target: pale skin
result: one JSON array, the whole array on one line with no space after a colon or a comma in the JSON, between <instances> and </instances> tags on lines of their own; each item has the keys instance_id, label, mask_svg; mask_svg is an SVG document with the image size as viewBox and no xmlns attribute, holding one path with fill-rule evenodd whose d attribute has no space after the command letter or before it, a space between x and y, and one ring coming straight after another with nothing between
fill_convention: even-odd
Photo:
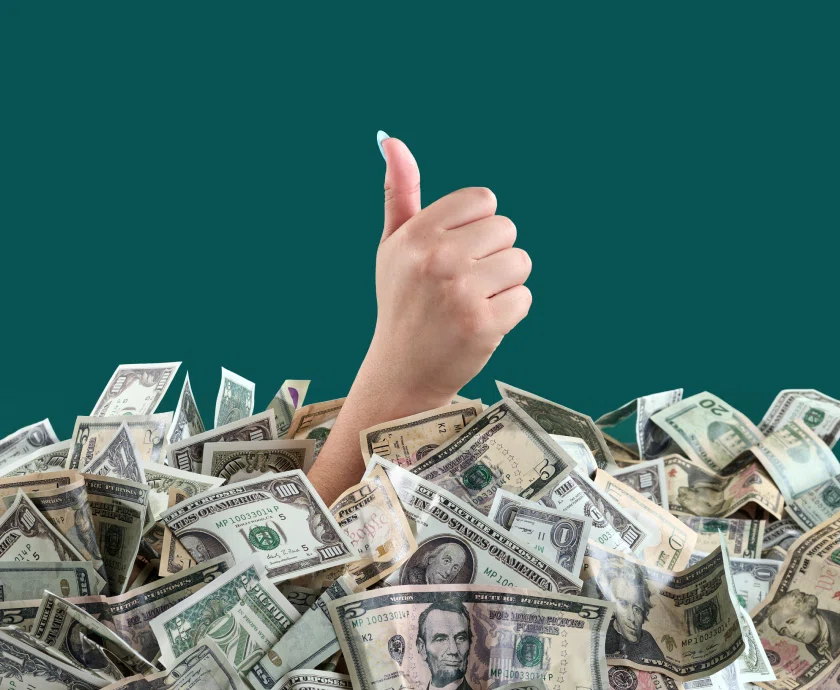
<instances>
[{"instance_id":1,"label":"pale skin","mask_svg":"<svg viewBox=\"0 0 840 690\"><path fill-rule=\"evenodd\" d=\"M327 505L360 479L364 469L358 432L370 426L449 404L458 391L480 372L505 335L527 315L532 295L524 283L531 271L531 260L526 252L513 246L517 229L511 220L496 213L496 197L489 189L478 187L460 189L421 209L419 168L407 145L391 137L381 143L386 160L384 228L376 260L377 321L371 343L336 422L308 476Z\"/></svg>"}]
</instances>

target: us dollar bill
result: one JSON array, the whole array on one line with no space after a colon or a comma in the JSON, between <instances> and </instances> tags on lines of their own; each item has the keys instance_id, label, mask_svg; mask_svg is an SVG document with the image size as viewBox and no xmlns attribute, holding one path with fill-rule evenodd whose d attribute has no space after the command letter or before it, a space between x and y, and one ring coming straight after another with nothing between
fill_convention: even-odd
<instances>
[{"instance_id":1,"label":"us dollar bill","mask_svg":"<svg viewBox=\"0 0 840 690\"><path fill-rule=\"evenodd\" d=\"M776 689L794 690L819 686L830 675L833 661L840 658L840 601L836 580L840 534L840 519L834 517L822 523L799 538L791 547L770 592L753 613L753 621L777 676L777 682L767 686Z\"/></svg>"},{"instance_id":2,"label":"us dollar bill","mask_svg":"<svg viewBox=\"0 0 840 690\"><path fill-rule=\"evenodd\" d=\"M781 518L784 508L784 499L775 484L754 460L727 477L709 470L705 464L676 455L668 455L661 459L664 464L667 481L667 497L670 511L676 514L709 517L727 517L752 505L764 509L777 518Z\"/></svg>"},{"instance_id":3,"label":"us dollar bill","mask_svg":"<svg viewBox=\"0 0 840 690\"><path fill-rule=\"evenodd\" d=\"M108 580L109 592L114 595L123 593L126 589L144 530L149 488L144 484L114 477L84 475L91 517Z\"/></svg>"},{"instance_id":4,"label":"us dollar bill","mask_svg":"<svg viewBox=\"0 0 840 690\"><path fill-rule=\"evenodd\" d=\"M566 477L558 481L552 488L550 493L541 499L540 503L567 514L590 518L594 524L589 537L600 545L626 552L632 552L640 548L647 537L646 531L609 497L601 493L585 473L577 468Z\"/></svg>"},{"instance_id":5,"label":"us dollar bill","mask_svg":"<svg viewBox=\"0 0 840 690\"><path fill-rule=\"evenodd\" d=\"M524 542L454 495L408 471L374 455L368 466L367 475L378 465L384 469L397 494L414 533L418 548L405 563L383 580L386 585L450 585L470 583L500 584L515 587L526 587L553 592L578 593L581 582L575 575L534 551Z\"/></svg>"},{"instance_id":6,"label":"us dollar bill","mask_svg":"<svg viewBox=\"0 0 840 690\"><path fill-rule=\"evenodd\" d=\"M148 415L153 413L165 394L181 363L144 364L125 364L119 365L103 391L90 416L99 417L130 415Z\"/></svg>"},{"instance_id":7,"label":"us dollar bill","mask_svg":"<svg viewBox=\"0 0 840 690\"><path fill-rule=\"evenodd\" d=\"M775 560L757 559L729 558L737 598L742 608L749 612L755 608L767 595L781 567L781 562ZM689 567L694 566L710 554L695 551L690 558Z\"/></svg>"},{"instance_id":8,"label":"us dollar bill","mask_svg":"<svg viewBox=\"0 0 840 690\"><path fill-rule=\"evenodd\" d=\"M766 520L753 520L710 518L691 516L680 516L679 519L699 535L694 549L703 552L711 552L719 546L719 540L718 533L723 533L729 557L744 558L760 558Z\"/></svg>"},{"instance_id":9,"label":"us dollar bill","mask_svg":"<svg viewBox=\"0 0 840 690\"><path fill-rule=\"evenodd\" d=\"M336 565L342 565L358 558L356 551L312 486L300 470L268 475L244 482L211 490L184 500L162 513L160 519L181 542L198 563L225 552L232 553L237 560L257 554L267 570L267 577L275 582Z\"/></svg>"},{"instance_id":10,"label":"us dollar bill","mask_svg":"<svg viewBox=\"0 0 840 690\"><path fill-rule=\"evenodd\" d=\"M658 457L667 446L669 441L667 435L658 427L650 422L652 415L682 400L683 389L681 388L639 397L627 403L620 408L602 416L594 422L600 428L608 428L616 425L636 414L636 437L641 459Z\"/></svg>"},{"instance_id":11,"label":"us dollar bill","mask_svg":"<svg viewBox=\"0 0 840 690\"><path fill-rule=\"evenodd\" d=\"M115 435L104 447L99 454L88 462L84 462L79 469L86 474L114 477L120 478L135 482L145 483L146 479L144 474L139 450L127 425L123 423L118 429Z\"/></svg>"},{"instance_id":12,"label":"us dollar bill","mask_svg":"<svg viewBox=\"0 0 840 690\"><path fill-rule=\"evenodd\" d=\"M28 689L47 690L93 690L104 687L107 683L91 673L58 660L56 657L36 648L24 641L26 633L15 628L1 628L0 633L0 655L3 660L3 667L6 678L13 678L17 685L9 685L10 689L17 687Z\"/></svg>"},{"instance_id":13,"label":"us dollar bill","mask_svg":"<svg viewBox=\"0 0 840 690\"><path fill-rule=\"evenodd\" d=\"M205 491L221 486L225 480L218 477L209 477L204 475L186 471L160 464L142 463L141 465L149 491L149 506L153 520L158 520L161 513L165 511L168 507L169 490L174 487L182 489L187 497L196 495Z\"/></svg>"},{"instance_id":14,"label":"us dollar bill","mask_svg":"<svg viewBox=\"0 0 840 690\"><path fill-rule=\"evenodd\" d=\"M284 636L269 649L251 669L246 679L255 690L273 690L284 676L295 669L314 667L340 650L334 626L329 613L329 602L348 596L354 591L349 577L341 577L332 584L299 619L294 625L291 634Z\"/></svg>"},{"instance_id":15,"label":"us dollar bill","mask_svg":"<svg viewBox=\"0 0 840 690\"><path fill-rule=\"evenodd\" d=\"M594 456L584 440L579 438L554 434L549 434L552 440L556 443L574 459L578 466L585 469L587 475L592 476L598 467Z\"/></svg>"},{"instance_id":16,"label":"us dollar bill","mask_svg":"<svg viewBox=\"0 0 840 690\"><path fill-rule=\"evenodd\" d=\"M365 464L375 454L402 467L411 467L442 445L463 431L465 427L483 411L483 405L476 400L437 408L363 429L360 433L360 443Z\"/></svg>"},{"instance_id":17,"label":"us dollar bill","mask_svg":"<svg viewBox=\"0 0 840 690\"><path fill-rule=\"evenodd\" d=\"M786 506L787 512L804 531L810 530L834 516L840 509L840 475L836 475L830 479L797 496L795 500Z\"/></svg>"},{"instance_id":18,"label":"us dollar bill","mask_svg":"<svg viewBox=\"0 0 840 690\"><path fill-rule=\"evenodd\" d=\"M686 687L684 683L679 683L668 675L657 672L652 673L618 665L610 665L608 668L609 690L635 690L639 688L646 690L681 690ZM711 683L706 684L705 679L697 682L701 684L694 690L725 690L712 687ZM733 686L728 690L741 690L739 686ZM726 668L735 668L731 666Z\"/></svg>"},{"instance_id":19,"label":"us dollar bill","mask_svg":"<svg viewBox=\"0 0 840 690\"><path fill-rule=\"evenodd\" d=\"M834 446L840 434L840 402L814 389L787 389L780 392L759 424L759 428L763 434L770 435L792 421L801 420L810 428L830 447Z\"/></svg>"},{"instance_id":20,"label":"us dollar bill","mask_svg":"<svg viewBox=\"0 0 840 690\"><path fill-rule=\"evenodd\" d=\"M595 456L598 468L617 467L615 461L601 432L590 417L576 411L512 386L496 381L497 386L502 397L515 402L548 433L582 438Z\"/></svg>"},{"instance_id":21,"label":"us dollar bill","mask_svg":"<svg viewBox=\"0 0 840 690\"><path fill-rule=\"evenodd\" d=\"M539 679L523 681L513 683L509 683L502 686L501 685L499 690L548 690L545 682Z\"/></svg>"},{"instance_id":22,"label":"us dollar bill","mask_svg":"<svg viewBox=\"0 0 840 690\"><path fill-rule=\"evenodd\" d=\"M0 563L0 601L20 601L40 598L45 589L60 591L63 596L77 597L98 594L97 583L97 576L92 563L88 562L26 562L22 563L6 562Z\"/></svg>"},{"instance_id":23,"label":"us dollar bill","mask_svg":"<svg viewBox=\"0 0 840 690\"><path fill-rule=\"evenodd\" d=\"M0 440L0 471L14 458L18 458L29 454L39 449L58 443L59 441L52 428L48 418L34 424L22 428Z\"/></svg>"},{"instance_id":24,"label":"us dollar bill","mask_svg":"<svg viewBox=\"0 0 840 690\"><path fill-rule=\"evenodd\" d=\"M507 682L538 679L560 689L605 688L608 680L603 648L614 604L580 597L496 586L463 584L446 587L434 586L398 587L361 592L329 603L329 608L355 689L368 690L379 687L440 688L450 685L461 688L488 688L491 681L500 685ZM494 639L505 642L491 646L484 637L492 625ZM443 635L449 644L438 644Z\"/></svg>"},{"instance_id":25,"label":"us dollar bill","mask_svg":"<svg viewBox=\"0 0 840 690\"><path fill-rule=\"evenodd\" d=\"M332 428L344 403L345 398L312 404L296 409L285 438L295 440L310 439L315 440L314 458L316 459Z\"/></svg>"},{"instance_id":26,"label":"us dollar bill","mask_svg":"<svg viewBox=\"0 0 840 690\"><path fill-rule=\"evenodd\" d=\"M272 440L268 441L254 441L218 443L207 443L204 447L201 466L202 475L219 478L228 485L256 478L263 474L272 472L277 473L299 469L306 473L313 463L316 442L312 440Z\"/></svg>"},{"instance_id":27,"label":"us dollar bill","mask_svg":"<svg viewBox=\"0 0 840 690\"><path fill-rule=\"evenodd\" d=\"M144 674L156 671L154 666L134 650L117 634L81 609L51 592L45 591L31 634L46 646L55 650L73 666L91 671L95 675L105 680L115 681L137 673Z\"/></svg>"},{"instance_id":28,"label":"us dollar bill","mask_svg":"<svg viewBox=\"0 0 840 690\"><path fill-rule=\"evenodd\" d=\"M120 417L77 417L71 438L71 446L66 464L67 469L75 469L92 461L113 438L124 423L131 432L135 443L139 451L141 460L154 463L162 461L162 454L166 433L172 421L172 412L151 415Z\"/></svg>"},{"instance_id":29,"label":"us dollar bill","mask_svg":"<svg viewBox=\"0 0 840 690\"><path fill-rule=\"evenodd\" d=\"M602 431L602 434L611 453L618 467L625 467L640 462L640 458L637 449L614 438L607 433Z\"/></svg>"},{"instance_id":30,"label":"us dollar bill","mask_svg":"<svg viewBox=\"0 0 840 690\"><path fill-rule=\"evenodd\" d=\"M715 471L720 471L741 453L762 440L763 435L747 417L711 393L703 392L685 399L658 412L651 417L651 421L663 430L688 458L703 463ZM662 454L666 454L667 449L663 449Z\"/></svg>"},{"instance_id":31,"label":"us dollar bill","mask_svg":"<svg viewBox=\"0 0 840 690\"><path fill-rule=\"evenodd\" d=\"M801 420L792 420L750 449L776 484L787 502L793 502L799 495L812 488L831 479L838 472L838 461L829 447Z\"/></svg>"},{"instance_id":32,"label":"us dollar bill","mask_svg":"<svg viewBox=\"0 0 840 690\"><path fill-rule=\"evenodd\" d=\"M218 427L233 423L245 418L250 417L253 413L255 384L248 380L222 367L222 374L220 386L217 396L214 419L214 427Z\"/></svg>"},{"instance_id":33,"label":"us dollar bill","mask_svg":"<svg viewBox=\"0 0 840 690\"><path fill-rule=\"evenodd\" d=\"M795 541L804 533L800 526L793 519L787 518L771 523L764 532L761 547L762 551L778 546L786 552Z\"/></svg>"},{"instance_id":34,"label":"us dollar bill","mask_svg":"<svg viewBox=\"0 0 840 690\"><path fill-rule=\"evenodd\" d=\"M494 522L530 545L536 553L543 554L570 573L579 573L586 546L592 527L592 519L570 515L527 500L501 489L496 492L488 517Z\"/></svg>"},{"instance_id":35,"label":"us dollar bill","mask_svg":"<svg viewBox=\"0 0 840 690\"><path fill-rule=\"evenodd\" d=\"M171 467L186 471L201 473L204 445L208 443L277 440L277 435L273 412L266 411L208 431L170 445L167 451L167 464Z\"/></svg>"},{"instance_id":36,"label":"us dollar bill","mask_svg":"<svg viewBox=\"0 0 840 690\"><path fill-rule=\"evenodd\" d=\"M187 372L173 417L173 420L167 432L166 443L173 444L204 432L205 428L198 409L191 386L188 372Z\"/></svg>"},{"instance_id":37,"label":"us dollar bill","mask_svg":"<svg viewBox=\"0 0 840 690\"><path fill-rule=\"evenodd\" d=\"M64 470L66 464L69 450L73 442L69 440L39 448L26 455L20 457L3 464L0 470L0 478L24 476L29 474Z\"/></svg>"},{"instance_id":38,"label":"us dollar bill","mask_svg":"<svg viewBox=\"0 0 840 690\"><path fill-rule=\"evenodd\" d=\"M339 577L346 574L352 578L355 590L366 588L388 576L403 564L416 549L417 545L409 523L391 483L382 467L376 466L362 482L350 488L338 497L330 508L331 513L357 553L359 559L345 565L316 572L309 576L308 581L312 587L319 589L326 588Z\"/></svg>"},{"instance_id":39,"label":"us dollar bill","mask_svg":"<svg viewBox=\"0 0 840 690\"><path fill-rule=\"evenodd\" d=\"M306 669L301 668L287 674L279 680L275 690L349 690L353 687L349 675L324 670Z\"/></svg>"},{"instance_id":40,"label":"us dollar bill","mask_svg":"<svg viewBox=\"0 0 840 690\"><path fill-rule=\"evenodd\" d=\"M669 510L668 493L668 485L666 480L664 464L662 458L638 463L630 467L614 470L610 474L621 482L629 486L648 500L660 506L665 510Z\"/></svg>"},{"instance_id":41,"label":"us dollar bill","mask_svg":"<svg viewBox=\"0 0 840 690\"><path fill-rule=\"evenodd\" d=\"M575 465L574 460L567 454L513 400L502 400L486 410L469 424L458 436L432 452L409 469L412 473L445 489L486 515L490 508L496 489L503 489L532 500L538 500L550 492L553 482L567 475Z\"/></svg>"},{"instance_id":42,"label":"us dollar bill","mask_svg":"<svg viewBox=\"0 0 840 690\"><path fill-rule=\"evenodd\" d=\"M673 515L604 471L597 470L594 480L594 485L632 518L635 523L641 525L646 535L642 542L636 547L635 552L648 563L667 570L681 570L686 566L697 541L697 535Z\"/></svg>"},{"instance_id":43,"label":"us dollar bill","mask_svg":"<svg viewBox=\"0 0 840 690\"><path fill-rule=\"evenodd\" d=\"M287 581L276 585L281 592L289 601L302 616L315 602L322 593L322 591L311 588L298 585L292 582Z\"/></svg>"},{"instance_id":44,"label":"us dollar bill","mask_svg":"<svg viewBox=\"0 0 840 690\"><path fill-rule=\"evenodd\" d=\"M253 557L244 560L186 599L151 620L150 624L161 650L161 662L170 670L178 657L197 646L206 636L217 644L240 676L244 677L270 647L285 635L300 615L266 577L264 568L258 558Z\"/></svg>"},{"instance_id":45,"label":"us dollar bill","mask_svg":"<svg viewBox=\"0 0 840 690\"><path fill-rule=\"evenodd\" d=\"M135 675L108 686L107 690L251 690L239 677L237 672L217 644L210 639L204 638L200 644L174 660L172 667L168 670L144 676Z\"/></svg>"},{"instance_id":46,"label":"us dollar bill","mask_svg":"<svg viewBox=\"0 0 840 690\"><path fill-rule=\"evenodd\" d=\"M286 380L276 394L267 408L274 413L278 436L280 438L285 438L296 410L302 406L311 380Z\"/></svg>"}]
</instances>

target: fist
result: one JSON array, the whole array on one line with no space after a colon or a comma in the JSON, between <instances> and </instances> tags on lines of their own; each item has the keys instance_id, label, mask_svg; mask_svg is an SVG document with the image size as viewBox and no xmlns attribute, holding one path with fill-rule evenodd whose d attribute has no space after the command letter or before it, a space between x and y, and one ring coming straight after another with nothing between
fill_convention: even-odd
<instances>
[{"instance_id":1,"label":"fist","mask_svg":"<svg viewBox=\"0 0 840 690\"><path fill-rule=\"evenodd\" d=\"M419 169L407 146L398 139L388 138L381 143L387 166L385 181L385 223L376 263L377 323L372 348L377 358L397 374L404 392L412 391L428 400L430 405L444 404L481 370L505 335L529 312L532 293L523 284L531 272L531 261L526 251L514 247L516 228L512 220L496 214L496 196L488 189L478 187L459 189L421 210Z\"/></svg>"}]
</instances>

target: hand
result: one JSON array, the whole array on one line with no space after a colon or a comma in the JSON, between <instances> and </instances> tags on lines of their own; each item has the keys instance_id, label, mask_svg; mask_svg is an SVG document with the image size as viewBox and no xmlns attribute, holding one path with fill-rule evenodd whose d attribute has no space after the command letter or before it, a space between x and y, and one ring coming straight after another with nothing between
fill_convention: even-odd
<instances>
[{"instance_id":1,"label":"hand","mask_svg":"<svg viewBox=\"0 0 840 690\"><path fill-rule=\"evenodd\" d=\"M517 229L510 219L496 214L496 197L487 188L466 188L453 192L421 210L419 169L411 153L402 141L390 137L381 143L387 164L385 183L385 225L376 263L377 323L368 359L374 359L382 374L400 382L400 387L422 400L446 402L481 370L503 338L528 312L532 294L523 284L531 271L531 260L524 250L513 247Z\"/></svg>"}]
</instances>

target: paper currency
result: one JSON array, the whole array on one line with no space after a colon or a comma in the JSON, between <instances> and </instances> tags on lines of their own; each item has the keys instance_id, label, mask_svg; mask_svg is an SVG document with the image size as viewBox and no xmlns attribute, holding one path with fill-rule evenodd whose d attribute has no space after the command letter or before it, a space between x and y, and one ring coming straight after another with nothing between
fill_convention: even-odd
<instances>
[{"instance_id":1,"label":"paper currency","mask_svg":"<svg viewBox=\"0 0 840 690\"><path fill-rule=\"evenodd\" d=\"M39 449L58 443L59 441L52 428L48 418L23 428L0 440L0 470L12 459L27 455Z\"/></svg>"},{"instance_id":2,"label":"paper currency","mask_svg":"<svg viewBox=\"0 0 840 690\"><path fill-rule=\"evenodd\" d=\"M827 481L799 494L795 500L787 505L787 510L790 515L803 530L810 530L834 516L840 509L840 475L836 475Z\"/></svg>"},{"instance_id":3,"label":"paper currency","mask_svg":"<svg viewBox=\"0 0 840 690\"><path fill-rule=\"evenodd\" d=\"M220 387L217 396L214 419L214 428L230 424L253 415L255 384L248 380L222 367L222 374Z\"/></svg>"},{"instance_id":4,"label":"paper currency","mask_svg":"<svg viewBox=\"0 0 840 690\"><path fill-rule=\"evenodd\" d=\"M108 686L105 690L251 690L239 677L236 670L216 643L205 637L200 644L174 660L171 669L145 676L135 675Z\"/></svg>"},{"instance_id":5,"label":"paper currency","mask_svg":"<svg viewBox=\"0 0 840 690\"><path fill-rule=\"evenodd\" d=\"M579 573L587 543L592 527L592 519L570 515L527 500L501 489L496 492L488 517L494 522L515 535L524 542L532 547L536 553L543 554L570 573Z\"/></svg>"},{"instance_id":6,"label":"paper currency","mask_svg":"<svg viewBox=\"0 0 840 690\"><path fill-rule=\"evenodd\" d=\"M113 595L123 593L128 584L134 560L137 555L145 524L149 488L144 484L113 477L85 475L85 480L91 516L108 579L109 592Z\"/></svg>"},{"instance_id":7,"label":"paper currency","mask_svg":"<svg viewBox=\"0 0 840 690\"><path fill-rule=\"evenodd\" d=\"M305 669L299 669L289 673L278 681L275 690L326 690L343 689L350 690L352 686L350 677L344 674L321 670Z\"/></svg>"},{"instance_id":8,"label":"paper currency","mask_svg":"<svg viewBox=\"0 0 840 690\"><path fill-rule=\"evenodd\" d=\"M205 428L198 409L192 390L188 373L187 371L171 425L167 433L166 442L172 444L189 438L204 432Z\"/></svg>"},{"instance_id":9,"label":"paper currency","mask_svg":"<svg viewBox=\"0 0 840 690\"><path fill-rule=\"evenodd\" d=\"M796 420L801 420L810 428L830 447L834 446L840 433L840 402L814 389L788 389L780 392L759 424L759 428L763 434L770 435L790 422Z\"/></svg>"},{"instance_id":10,"label":"paper currency","mask_svg":"<svg viewBox=\"0 0 840 690\"><path fill-rule=\"evenodd\" d=\"M208 637L216 643L240 675L244 676L287 631L300 616L265 576L265 571L258 558L245 559L191 596L151 620L150 624L161 650L161 660L168 670L173 668L176 658L200 644L203 638Z\"/></svg>"},{"instance_id":11,"label":"paper currency","mask_svg":"<svg viewBox=\"0 0 840 690\"><path fill-rule=\"evenodd\" d=\"M554 482L568 474L576 463L512 400L502 400L486 410L469 424L460 434L425 457L409 469L412 473L445 489L486 515L490 508L495 491L500 488L532 500L538 500L550 492Z\"/></svg>"},{"instance_id":12,"label":"paper currency","mask_svg":"<svg viewBox=\"0 0 840 690\"><path fill-rule=\"evenodd\" d=\"M585 468L587 475L591 476L598 467L596 459L583 439L555 434L549 434L550 438L555 442L574 459L578 466Z\"/></svg>"},{"instance_id":13,"label":"paper currency","mask_svg":"<svg viewBox=\"0 0 840 690\"><path fill-rule=\"evenodd\" d=\"M339 399L312 404L296 409L285 438L294 440L311 439L316 441L314 455L316 459L333 426L346 398Z\"/></svg>"},{"instance_id":14,"label":"paper currency","mask_svg":"<svg viewBox=\"0 0 840 690\"><path fill-rule=\"evenodd\" d=\"M114 477L120 478L135 482L145 483L146 481L140 457L140 452L127 425L123 423L112 438L96 457L82 463L80 470L87 474Z\"/></svg>"},{"instance_id":15,"label":"paper currency","mask_svg":"<svg viewBox=\"0 0 840 690\"><path fill-rule=\"evenodd\" d=\"M354 592L349 577L341 577L333 583L301 617L293 626L291 633L280 638L260 659L250 670L247 679L254 690L273 690L285 674L299 668L310 668L316 666L340 650L334 626L328 610L329 602L348 596Z\"/></svg>"},{"instance_id":16,"label":"paper currency","mask_svg":"<svg viewBox=\"0 0 840 690\"><path fill-rule=\"evenodd\" d=\"M303 403L311 380L286 380L276 394L267 408L274 413L277 430L278 438L285 438L295 412Z\"/></svg>"},{"instance_id":17,"label":"paper currency","mask_svg":"<svg viewBox=\"0 0 840 690\"><path fill-rule=\"evenodd\" d=\"M99 417L130 415L152 415L165 394L181 363L175 363L119 365L102 393L90 416Z\"/></svg>"},{"instance_id":18,"label":"paper currency","mask_svg":"<svg viewBox=\"0 0 840 690\"><path fill-rule=\"evenodd\" d=\"M682 400L683 388L643 396L630 401L620 408L602 416L594 422L600 428L608 428L614 426L636 414L636 436L640 458L655 458L662 454L669 442L668 436L658 427L650 422L652 415Z\"/></svg>"},{"instance_id":19,"label":"paper currency","mask_svg":"<svg viewBox=\"0 0 840 690\"><path fill-rule=\"evenodd\" d=\"M621 482L628 485L645 498L660 506L665 510L669 510L668 495L668 487L665 474L665 469L662 458L638 463L630 467L611 471L610 474Z\"/></svg>"},{"instance_id":20,"label":"paper currency","mask_svg":"<svg viewBox=\"0 0 840 690\"><path fill-rule=\"evenodd\" d=\"M19 601L40 598L45 589L60 591L63 596L87 596L100 593L96 586L97 578L92 562L26 562L22 563L6 562L0 563L0 601Z\"/></svg>"},{"instance_id":21,"label":"paper currency","mask_svg":"<svg viewBox=\"0 0 840 690\"><path fill-rule=\"evenodd\" d=\"M160 569L159 573L162 577L178 573L185 569L195 566L196 562L185 548L168 527L159 522L163 527L163 535L161 547ZM174 487L170 489L167 507L173 506L189 497L183 489Z\"/></svg>"},{"instance_id":22,"label":"paper currency","mask_svg":"<svg viewBox=\"0 0 840 690\"><path fill-rule=\"evenodd\" d=\"M767 526L764 532L761 548L764 550L777 546L781 547L785 551L804 533L800 526L793 519L782 519Z\"/></svg>"},{"instance_id":23,"label":"paper currency","mask_svg":"<svg viewBox=\"0 0 840 690\"><path fill-rule=\"evenodd\" d=\"M615 461L601 432L590 417L540 397L497 381L497 386L503 398L513 400L548 433L583 438L595 457L599 468L615 467Z\"/></svg>"},{"instance_id":24,"label":"paper currency","mask_svg":"<svg viewBox=\"0 0 840 690\"><path fill-rule=\"evenodd\" d=\"M39 448L26 455L22 456L3 464L0 470L0 478L22 476L29 474L64 470L72 441L68 440Z\"/></svg>"},{"instance_id":25,"label":"paper currency","mask_svg":"<svg viewBox=\"0 0 840 690\"><path fill-rule=\"evenodd\" d=\"M417 548L417 544L399 500L383 468L377 465L361 483L352 487L339 496L330 508L331 513L350 541L352 547L358 555L358 559L345 565L317 572L310 576L312 586L320 589L329 586L335 579L347 573L352 579L356 590L368 587L384 578L400 567Z\"/></svg>"},{"instance_id":26,"label":"paper currency","mask_svg":"<svg viewBox=\"0 0 840 690\"><path fill-rule=\"evenodd\" d=\"M66 467L71 470L91 462L114 437L123 423L131 430L135 444L139 451L141 460L154 463L162 461L162 453L166 432L172 421L172 412L143 416L109 417L77 417L71 438L72 444L69 453Z\"/></svg>"},{"instance_id":27,"label":"paper currency","mask_svg":"<svg viewBox=\"0 0 840 690\"><path fill-rule=\"evenodd\" d=\"M640 462L640 457L636 449L627 444L621 442L611 436L602 430L602 435L618 467L625 467Z\"/></svg>"},{"instance_id":28,"label":"paper currency","mask_svg":"<svg viewBox=\"0 0 840 690\"><path fill-rule=\"evenodd\" d=\"M755 608L767 595L781 567L781 563L775 560L731 558L729 560L735 585L735 589L740 605L749 612ZM689 562L689 567L694 566L710 554L694 551Z\"/></svg>"},{"instance_id":29,"label":"paper currency","mask_svg":"<svg viewBox=\"0 0 840 690\"><path fill-rule=\"evenodd\" d=\"M273 413L269 410L237 421L231 424L216 428L170 445L167 450L167 465L181 470L201 473L204 444L209 443L277 440L277 435Z\"/></svg>"},{"instance_id":30,"label":"paper currency","mask_svg":"<svg viewBox=\"0 0 840 690\"><path fill-rule=\"evenodd\" d=\"M578 468L556 483L549 494L540 500L542 504L567 514L591 518L594 524L589 538L602 546L630 553L641 548L647 534L645 530L609 497L603 494L585 474Z\"/></svg>"},{"instance_id":31,"label":"paper currency","mask_svg":"<svg viewBox=\"0 0 840 690\"><path fill-rule=\"evenodd\" d=\"M81 479L81 475L77 471L63 469L52 472L10 477L0 479L0 496L15 496L18 488L22 488L26 491L37 491L65 487L72 483Z\"/></svg>"},{"instance_id":32,"label":"paper currency","mask_svg":"<svg viewBox=\"0 0 840 690\"><path fill-rule=\"evenodd\" d=\"M830 480L840 469L840 465L830 448L802 420L793 420L784 425L750 449L779 488L786 502L791 503L801 494L818 485Z\"/></svg>"},{"instance_id":33,"label":"paper currency","mask_svg":"<svg viewBox=\"0 0 840 690\"><path fill-rule=\"evenodd\" d=\"M704 517L726 517L753 504L764 509L777 518L781 518L784 508L784 499L776 486L756 462L750 462L730 476L725 477L709 470L705 464L687 459L677 455L669 455L662 458L667 479L667 498L671 512L683 515L696 515Z\"/></svg>"},{"instance_id":34,"label":"paper currency","mask_svg":"<svg viewBox=\"0 0 840 690\"><path fill-rule=\"evenodd\" d=\"M714 471L720 471L742 452L762 440L763 436L748 418L711 393L704 392L685 399L658 412L651 417L651 421L662 429L679 447L688 458L705 464Z\"/></svg>"},{"instance_id":35,"label":"paper currency","mask_svg":"<svg viewBox=\"0 0 840 690\"><path fill-rule=\"evenodd\" d=\"M539 679L534 680L524 681L506 684L500 687L499 690L547 690L545 682Z\"/></svg>"},{"instance_id":36,"label":"paper currency","mask_svg":"<svg viewBox=\"0 0 840 690\"><path fill-rule=\"evenodd\" d=\"M329 608L355 689L366 690L383 687L436 688L452 687L485 689L496 683L541 679L553 688L572 690L579 688L605 688L608 680L603 648L614 604L592 599L495 586L457 585L444 589L437 586L398 587L364 592L330 602Z\"/></svg>"},{"instance_id":37,"label":"paper currency","mask_svg":"<svg viewBox=\"0 0 840 690\"><path fill-rule=\"evenodd\" d=\"M301 470L287 472L268 475L244 482L211 490L185 500L164 512L160 519L182 543L198 563L229 551L238 561L256 553L267 570L267 578L275 582L355 560L359 556Z\"/></svg>"},{"instance_id":38,"label":"paper currency","mask_svg":"<svg viewBox=\"0 0 840 690\"><path fill-rule=\"evenodd\" d=\"M646 535L640 544L633 550L647 563L666 570L677 571L686 567L697 540L697 535L680 521L658 505L645 498L631 487L602 470L597 470L594 480L595 486L625 512L636 524L640 524Z\"/></svg>"},{"instance_id":39,"label":"paper currency","mask_svg":"<svg viewBox=\"0 0 840 690\"><path fill-rule=\"evenodd\" d=\"M192 472L185 471L159 464L141 463L146 482L149 487L149 507L154 520L158 520L161 513L169 507L168 502L169 490L174 487L182 489L185 495L189 497L220 486L224 483L224 478L210 477Z\"/></svg>"},{"instance_id":40,"label":"paper currency","mask_svg":"<svg viewBox=\"0 0 840 690\"><path fill-rule=\"evenodd\" d=\"M693 549L703 552L711 552L719 546L719 541L718 533L723 533L730 558L759 558L762 550L762 541L766 522L762 520L750 520L711 518L688 516L681 516L679 519L697 533L699 537Z\"/></svg>"},{"instance_id":41,"label":"paper currency","mask_svg":"<svg viewBox=\"0 0 840 690\"><path fill-rule=\"evenodd\" d=\"M384 469L397 494L414 533L418 548L404 564L382 581L389 585L457 585L469 583L497 584L556 592L578 593L581 582L576 576L533 550L525 543L452 494L410 472L374 455L368 466L368 474L378 465Z\"/></svg>"},{"instance_id":42,"label":"paper currency","mask_svg":"<svg viewBox=\"0 0 840 690\"><path fill-rule=\"evenodd\" d=\"M302 615L311 608L322 592L319 590L301 586L287 581L276 585L280 591L295 608Z\"/></svg>"},{"instance_id":43,"label":"paper currency","mask_svg":"<svg viewBox=\"0 0 840 690\"><path fill-rule=\"evenodd\" d=\"M767 687L782 690L817 687L829 673L832 661L840 657L840 597L838 583L840 553L840 519L835 517L824 522L797 539L787 552L787 556L769 594L753 613L753 620L778 680Z\"/></svg>"},{"instance_id":44,"label":"paper currency","mask_svg":"<svg viewBox=\"0 0 840 690\"><path fill-rule=\"evenodd\" d=\"M271 440L267 441L208 443L204 445L201 467L202 475L217 477L229 485L252 479L266 473L279 473L299 469L306 473L313 463L316 442L312 440Z\"/></svg>"},{"instance_id":45,"label":"paper currency","mask_svg":"<svg viewBox=\"0 0 840 690\"><path fill-rule=\"evenodd\" d=\"M406 468L414 465L442 445L463 431L465 427L483 411L481 403L475 400L434 409L407 417L387 422L360 431L360 443L365 464L375 454L400 466Z\"/></svg>"}]
</instances>

